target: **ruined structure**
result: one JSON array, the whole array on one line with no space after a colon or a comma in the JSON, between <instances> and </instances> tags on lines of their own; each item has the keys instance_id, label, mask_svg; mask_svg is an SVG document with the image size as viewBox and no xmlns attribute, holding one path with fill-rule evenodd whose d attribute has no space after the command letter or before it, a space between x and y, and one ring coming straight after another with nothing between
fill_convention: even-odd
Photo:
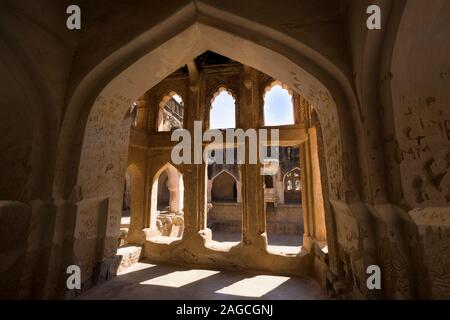
<instances>
[{"instance_id":1,"label":"ruined structure","mask_svg":"<svg viewBox=\"0 0 450 320\"><path fill-rule=\"evenodd\" d=\"M3 1L0 5L0 130L0 299L70 298L109 279L137 260L230 270L254 270L265 273L312 277L331 295L350 298L425 299L450 298L450 39L450 3L446 0L377 0L383 15L381 31L366 29L366 9L373 1L359 0L244 1L180 0L161 3L150 1L77 1L83 13L81 30L66 29L68 1L23 1ZM269 177L259 174L265 163L225 165L177 164L171 163L171 153L176 143L170 139L172 132L181 127L193 133L195 120L203 123L202 132L209 129L213 99L223 92L235 99L235 128L265 128L264 95L276 84L289 91L293 102L292 122L277 126L286 163L280 172ZM292 228L303 233L298 252L271 250L270 232L289 229L285 223L301 224ZM78 264L82 271L82 290L66 290L66 268ZM366 285L367 266L379 265L382 272L382 290L369 290ZM231 244L213 240L215 228L238 231L241 238ZM290 220L289 202L297 202L301 220ZM299 155L291 159L292 147ZM271 215L277 207L278 216Z\"/></svg>"}]
</instances>

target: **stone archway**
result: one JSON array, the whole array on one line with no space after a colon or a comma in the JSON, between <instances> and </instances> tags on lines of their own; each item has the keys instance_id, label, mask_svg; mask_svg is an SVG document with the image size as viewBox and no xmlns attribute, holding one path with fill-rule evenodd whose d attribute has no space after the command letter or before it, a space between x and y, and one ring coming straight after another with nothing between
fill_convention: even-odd
<instances>
[{"instance_id":1,"label":"stone archway","mask_svg":"<svg viewBox=\"0 0 450 320\"><path fill-rule=\"evenodd\" d=\"M211 202L237 202L238 196L237 181L232 175L225 171L221 172L212 179Z\"/></svg>"},{"instance_id":2,"label":"stone archway","mask_svg":"<svg viewBox=\"0 0 450 320\"><path fill-rule=\"evenodd\" d=\"M284 201L287 203L301 203L302 199L301 198L301 171L298 167L293 169L286 173L283 177L284 197Z\"/></svg>"},{"instance_id":3,"label":"stone archway","mask_svg":"<svg viewBox=\"0 0 450 320\"><path fill-rule=\"evenodd\" d=\"M50 206L51 190L51 182L53 175L54 158L56 151L54 145L57 139L56 118L54 112L55 106L48 89L32 62L28 61L26 52L9 32L15 32L1 25L0 38L0 72L2 76L0 90L0 131L2 135L0 146L2 153L0 160L0 222L3 227L1 233L2 245L1 252L3 268L0 274L0 299L15 299L26 296L39 299L41 293L38 289L44 287L50 276L33 278L35 274L48 268L54 260L51 252L48 248L53 239L55 232L52 228L55 220L55 210ZM44 239L41 234L47 235Z\"/></svg>"},{"instance_id":4,"label":"stone archway","mask_svg":"<svg viewBox=\"0 0 450 320\"><path fill-rule=\"evenodd\" d=\"M171 91L162 98L159 104L158 117L157 124L157 128L159 132L165 131L169 131L180 128L183 128L184 106L183 98L179 94L174 91ZM180 99L178 103L173 97ZM166 108L170 108L172 110L167 110ZM167 115L170 111L171 115Z\"/></svg>"},{"instance_id":5,"label":"stone archway","mask_svg":"<svg viewBox=\"0 0 450 320\"><path fill-rule=\"evenodd\" d=\"M184 200L183 196L184 194L184 188L182 175L171 163L166 163L163 167L159 169L153 178L153 182L151 187L150 210L150 230L156 230L156 221L162 200L167 206L168 212L175 214L180 214L183 212ZM169 192L163 198L160 193L165 190ZM165 183L167 184L161 188L158 184Z\"/></svg>"},{"instance_id":6,"label":"stone archway","mask_svg":"<svg viewBox=\"0 0 450 320\"><path fill-rule=\"evenodd\" d=\"M342 146L341 137L349 134L335 135L341 131L339 123L345 115L339 116L336 102L339 102L340 108L345 108L345 101L338 89L335 96L319 81L304 69L281 55L257 44L203 24L196 23L162 45L141 58L129 67L116 76L108 76L110 82L103 90L94 97L93 104L84 99L80 102L76 91L73 96L71 102L75 108L79 108L83 105L91 111L89 124L81 138L86 141L91 141L89 127L95 127L97 121L101 121L97 114L112 110L110 120L119 119L135 98L157 83L179 66L185 63L207 49L226 55L236 60L249 65L283 81L304 96L314 105L318 112L322 122L328 129L324 131L324 138L328 141L327 146L330 155L327 159L327 168L338 168L339 170L330 175L334 181L329 181L330 189L337 198L342 197L342 193L337 190L342 184ZM58 189L71 185L62 182L66 178L58 177L54 186ZM167 52L171 52L171 59L165 59L164 63L150 63L157 60L158 55L163 55L167 58ZM62 145L63 150L59 161L63 161L66 146ZM77 184L81 186L83 178L79 175ZM234 44L239 44L240 50L234 50ZM295 79L302 82L302 90ZM87 124L87 114L84 112L84 118ZM323 77L326 83L330 81L327 77ZM176 50L181 46L185 50ZM218 44L217 39L224 39ZM347 125L343 130L350 130ZM266 64L270 60L274 63ZM154 74L153 78L147 75ZM89 146L84 144L83 149ZM67 118L71 117L70 111ZM331 161L337 161L334 165ZM132 77L133 81L128 81Z\"/></svg>"},{"instance_id":7,"label":"stone archway","mask_svg":"<svg viewBox=\"0 0 450 320\"><path fill-rule=\"evenodd\" d=\"M123 115L136 98L181 65L188 62L201 53L209 49L232 58L262 71L284 82L306 97L315 107L321 119L325 144L326 172L330 198L338 202L343 200L344 195L350 196L353 201L358 199L358 173L349 169L357 166L355 152L343 152L344 148L353 148L350 138L354 133L348 117L347 103L344 92L349 88L339 88L339 80L332 79L326 70L320 68L320 59L314 63L305 60L301 49L296 54L296 59L289 59L282 54L235 35L201 23L196 23L147 53L142 53L139 58L116 74L102 73L103 68L117 70L119 56L103 61L102 68L93 70L92 75L101 79L87 78L75 91L70 101L60 146L59 161L61 168L72 166L77 168L72 176L57 175L55 182L55 193L62 195L72 193L74 189L85 198L91 199L106 197L109 203L108 210L109 222L105 235L105 255L110 257L115 252L114 241L118 230L116 209L119 196L116 177L123 174L127 150L127 140L129 125L123 119ZM202 220L187 215L186 220L191 232L197 232ZM91 81L107 83L101 91L89 92L87 86ZM131 44L124 47L124 51L134 55L140 54ZM78 123L82 123L82 127L73 127L72 117L79 119ZM83 141L71 149L69 141ZM302 60L309 69L310 73L299 66ZM100 179L95 176L95 172L106 172ZM343 121L347 122L347 126L340 126ZM105 161L97 161L101 156ZM320 81L313 74L319 77Z\"/></svg>"}]
</instances>

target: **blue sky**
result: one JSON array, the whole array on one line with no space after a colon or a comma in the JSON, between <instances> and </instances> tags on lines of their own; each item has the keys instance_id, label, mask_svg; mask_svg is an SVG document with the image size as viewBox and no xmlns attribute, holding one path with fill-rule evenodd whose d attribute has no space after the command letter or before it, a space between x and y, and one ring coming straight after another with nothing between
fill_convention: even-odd
<instances>
[{"instance_id":1,"label":"blue sky","mask_svg":"<svg viewBox=\"0 0 450 320\"><path fill-rule=\"evenodd\" d=\"M270 126L281 125L294 124L293 112L292 101L292 97L287 90L276 84L270 91L266 93L264 101L265 103L264 113L265 125Z\"/></svg>"},{"instance_id":2,"label":"blue sky","mask_svg":"<svg viewBox=\"0 0 450 320\"><path fill-rule=\"evenodd\" d=\"M264 111L265 125L272 126L287 124L293 124L294 122L292 106L292 99L287 90L276 84L265 96L265 107ZM210 116L210 129L231 128L235 127L235 107L234 109L235 99L228 92L223 91L214 99Z\"/></svg>"},{"instance_id":3,"label":"blue sky","mask_svg":"<svg viewBox=\"0 0 450 320\"><path fill-rule=\"evenodd\" d=\"M235 127L235 99L231 95L231 94L225 91L221 91L219 95L214 99L210 115L210 129L232 128Z\"/></svg>"}]
</instances>

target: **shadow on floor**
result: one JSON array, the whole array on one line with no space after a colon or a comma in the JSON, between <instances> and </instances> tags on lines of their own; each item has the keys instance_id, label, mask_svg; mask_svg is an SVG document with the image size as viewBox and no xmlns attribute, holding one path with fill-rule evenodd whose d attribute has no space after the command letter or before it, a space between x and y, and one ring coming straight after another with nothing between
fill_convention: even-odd
<instances>
[{"instance_id":1,"label":"shadow on floor","mask_svg":"<svg viewBox=\"0 0 450 320\"><path fill-rule=\"evenodd\" d=\"M247 300L256 299L260 300L283 299L297 300L326 299L326 297L315 282L308 278L299 278L254 274L239 272L193 269L164 265L156 265L144 262L140 262L129 268L124 273L109 281L87 291L76 298L81 300L98 299L149 300L179 300L183 299L196 300L231 300L242 299Z\"/></svg>"}]
</instances>

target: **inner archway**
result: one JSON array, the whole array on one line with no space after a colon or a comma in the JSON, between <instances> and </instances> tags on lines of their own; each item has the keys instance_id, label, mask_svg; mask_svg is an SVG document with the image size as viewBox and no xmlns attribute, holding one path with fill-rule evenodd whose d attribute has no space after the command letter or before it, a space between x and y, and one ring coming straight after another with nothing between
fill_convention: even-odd
<instances>
[{"instance_id":1,"label":"inner archway","mask_svg":"<svg viewBox=\"0 0 450 320\"><path fill-rule=\"evenodd\" d=\"M214 95L211 103L211 107L209 120L210 124L210 129L219 129L236 128L236 110L235 99L231 93L224 87L220 87Z\"/></svg>"},{"instance_id":2,"label":"inner archway","mask_svg":"<svg viewBox=\"0 0 450 320\"><path fill-rule=\"evenodd\" d=\"M225 171L221 171L223 172L216 176L212 181L212 202L237 202L237 182L233 176Z\"/></svg>"},{"instance_id":3,"label":"inner archway","mask_svg":"<svg viewBox=\"0 0 450 320\"><path fill-rule=\"evenodd\" d=\"M184 102L181 96L176 93L177 92L172 91L167 95L163 97L159 105L157 128L159 132L165 132L183 128L184 114Z\"/></svg>"},{"instance_id":4,"label":"inner archway","mask_svg":"<svg viewBox=\"0 0 450 320\"><path fill-rule=\"evenodd\" d=\"M328 179L331 195L337 196L337 186L342 184L343 177L340 165L335 161L341 161L342 151L340 131L339 118L335 101L329 90L310 73L300 67L302 58L297 65L282 55L267 48L212 27L197 23L157 47L146 54L117 75L104 74L105 80L109 82L100 93L93 93L96 98L93 104L88 104L92 120L101 118L102 114L109 112L109 120L103 123L105 131L111 126L110 132L116 132L114 123L123 115L130 104L140 95L186 62L190 61L203 52L209 49L232 58L253 67L281 80L299 93L307 97L317 110L322 123L326 124L328 129L323 131L324 139L328 142L326 147L330 156L326 158L328 171L331 167L340 168ZM83 81L74 93L69 104L69 110L63 130L68 130L66 137L71 139L70 131L78 131L70 118L77 116L77 112L85 103L85 91L81 90L87 85ZM93 145L86 145L99 140L94 137L102 133L91 129L90 125L96 126L92 121L82 132L81 137L85 142L82 149L93 149L101 153L101 148L97 148ZM70 154L72 150L65 148L73 144L63 143L59 159L63 168L70 158L63 155ZM64 187L66 178L57 176L55 187L60 188ZM83 185L88 177L83 174L78 174L78 185ZM337 101L342 101L343 95L335 97ZM166 53L169 51L173 53L169 60ZM80 167L84 162L81 154ZM163 61L166 63L155 63L155 61ZM107 140L117 138L110 136ZM303 86L298 86L300 80ZM88 112L85 117L85 125L87 118ZM274 63L267 64L267 60ZM131 84L130 77L134 79ZM309 66L306 62L302 65Z\"/></svg>"},{"instance_id":5,"label":"inner archway","mask_svg":"<svg viewBox=\"0 0 450 320\"><path fill-rule=\"evenodd\" d=\"M285 174L283 178L284 190L284 198L286 203L299 204L301 203L301 173L299 168L295 168Z\"/></svg>"},{"instance_id":6,"label":"inner archway","mask_svg":"<svg viewBox=\"0 0 450 320\"><path fill-rule=\"evenodd\" d=\"M241 184L236 176L239 176L239 169L237 165L216 165L215 164L207 166L211 171L212 178L208 180L208 201L209 205L207 217L207 226L212 230L212 239L221 242L227 242L231 244L237 244L241 239L242 225ZM220 168L225 166L229 167L226 170Z\"/></svg>"},{"instance_id":7,"label":"inner archway","mask_svg":"<svg viewBox=\"0 0 450 320\"><path fill-rule=\"evenodd\" d=\"M281 80L305 95L311 103L316 103L321 122L325 123L323 133L325 144L327 179L330 197L339 199L343 191L342 150L339 118L336 104L327 88L319 81L296 64L282 55L250 41L242 43L242 38L205 25L196 24L143 56L120 73L111 81L111 75L104 75L109 82L96 98L92 108L87 110L85 121L86 127L81 129L78 136L83 141L79 159L77 175L75 179L77 188L82 191L84 197L95 199L106 196L109 200L108 214L111 218L106 231L107 237L114 239L117 235L117 223L116 210L123 189L118 188L115 177L124 172L127 149L127 137L129 133L129 123L122 123L126 105L130 105L132 101L172 72L205 50L210 49L238 60ZM203 219L185 216L189 220L190 232L195 235L203 231L205 227ZM55 185L62 187L70 184L71 178L60 177ZM69 159L63 149L60 154L60 160L64 168L65 159ZM70 102L78 108L82 107L77 102L77 91ZM94 172L106 172L102 179L98 180ZM302 86L312 90L299 88L298 81L302 81ZM263 237L264 229L258 229L259 235ZM167 52L173 52L173 56L167 59ZM336 101L343 101L339 92ZM251 83L245 83L246 89L251 88ZM273 65L266 63L270 60L274 61ZM156 65L154 61L165 61ZM100 158L104 158L102 162L95 161ZM109 252L115 252L112 245ZM195 87L191 87L192 92L195 92ZM69 120L71 112L67 112ZM222 38L220 42L215 41ZM336 87L332 86L335 92Z\"/></svg>"},{"instance_id":8,"label":"inner archway","mask_svg":"<svg viewBox=\"0 0 450 320\"><path fill-rule=\"evenodd\" d=\"M183 215L184 207L184 186L182 174L171 164L167 163L158 171L153 179L150 204L151 208L150 214L151 228L157 232L156 234L163 237L179 238L183 235L184 219Z\"/></svg>"},{"instance_id":9,"label":"inner archway","mask_svg":"<svg viewBox=\"0 0 450 320\"><path fill-rule=\"evenodd\" d=\"M288 88L279 81L274 81L265 89L264 100L264 125L267 126L293 125L295 123L294 118L294 108L292 98L293 100L292 94Z\"/></svg>"}]
</instances>

